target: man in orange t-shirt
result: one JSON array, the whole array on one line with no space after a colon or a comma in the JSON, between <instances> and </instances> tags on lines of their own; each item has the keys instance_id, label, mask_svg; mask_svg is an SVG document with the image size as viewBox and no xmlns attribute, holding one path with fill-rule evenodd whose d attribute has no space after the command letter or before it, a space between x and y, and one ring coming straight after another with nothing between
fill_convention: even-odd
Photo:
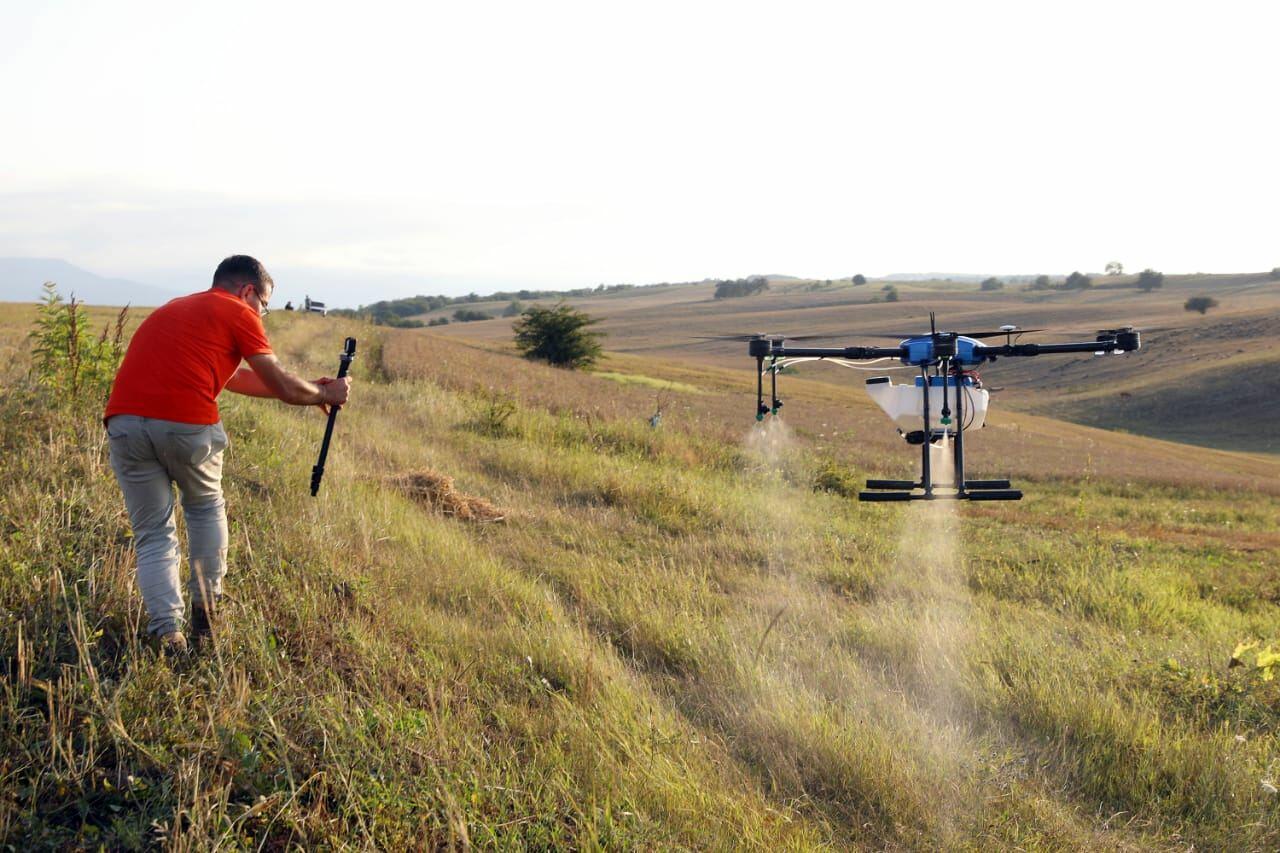
<instances>
[{"instance_id":1,"label":"man in orange t-shirt","mask_svg":"<svg viewBox=\"0 0 1280 853\"><path fill-rule=\"evenodd\" d=\"M124 496L136 542L138 583L148 615L148 630L166 650L185 650L187 642L182 630L184 606L179 579L179 553L174 521L174 483L179 488L188 534L193 633L198 640L208 636L226 568L227 526L221 483L223 452L229 443L218 416L217 397L223 389L250 396L275 398L294 405L342 406L348 398L350 379L321 378L310 382L285 371L273 354L262 323L274 285L261 262L239 254L221 261L209 290L172 300L149 315L135 332L116 378L103 416L110 440L110 461Z\"/></svg>"}]
</instances>

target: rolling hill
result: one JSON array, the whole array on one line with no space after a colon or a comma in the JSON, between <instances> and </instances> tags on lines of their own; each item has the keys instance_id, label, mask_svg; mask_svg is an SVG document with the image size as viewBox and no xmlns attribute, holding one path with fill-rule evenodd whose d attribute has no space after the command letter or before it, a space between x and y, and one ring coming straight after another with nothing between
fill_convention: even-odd
<instances>
[{"instance_id":1,"label":"rolling hill","mask_svg":"<svg viewBox=\"0 0 1280 853\"><path fill-rule=\"evenodd\" d=\"M885 343L928 327L928 311L935 311L944 328L969 331L997 329L1006 322L1050 331L1024 337L1022 341L1091 340L1097 329L1131 324L1143 331L1144 350L1122 358L1065 357L1000 361L982 371L988 385L1003 388L992 404L1079 422L1212 447L1259 452L1277 452L1277 430L1266 427L1280 419L1280 394L1275 393L1280 352L1280 282L1266 274L1167 276L1164 288L1147 294L1134 289L1134 276L1102 278L1094 289L1085 292L1029 291L1016 287L993 293L952 282L897 282L900 302L883 302L882 282L814 290L805 284L775 285L768 294L741 299L713 300L711 284L624 294L608 299L574 299L572 303L599 317L611 351L725 366L746 364L745 345L697 340L694 336L753 332L832 335L822 346L858 342L868 335L889 335L871 341ZM510 341L510 319L445 326L440 333L504 347ZM1182 308L1190 295L1214 295L1221 307L1204 316ZM849 371L806 367L806 375L848 386L854 381Z\"/></svg>"}]
</instances>

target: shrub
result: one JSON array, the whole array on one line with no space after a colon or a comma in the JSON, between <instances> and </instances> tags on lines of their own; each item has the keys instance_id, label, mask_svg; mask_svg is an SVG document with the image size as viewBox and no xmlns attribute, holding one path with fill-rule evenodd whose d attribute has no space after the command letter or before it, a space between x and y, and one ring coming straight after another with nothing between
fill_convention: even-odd
<instances>
[{"instance_id":1,"label":"shrub","mask_svg":"<svg viewBox=\"0 0 1280 853\"><path fill-rule=\"evenodd\" d=\"M518 300L512 300L503 310L501 316L504 317L515 317L520 315L524 310L524 305Z\"/></svg>"},{"instance_id":2,"label":"shrub","mask_svg":"<svg viewBox=\"0 0 1280 853\"><path fill-rule=\"evenodd\" d=\"M1073 271L1067 278L1064 284L1064 289L1072 290L1077 289L1082 290L1091 288L1093 283L1090 276L1083 274L1078 271Z\"/></svg>"},{"instance_id":3,"label":"shrub","mask_svg":"<svg viewBox=\"0 0 1280 853\"><path fill-rule=\"evenodd\" d=\"M121 309L113 324L108 322L96 340L89 329L89 321L83 305L72 295L69 301L63 302L54 282L46 282L34 329L28 335L33 344L33 372L38 383L54 390L59 398L76 403L84 393L95 402L105 401L123 355L124 331L128 316L128 305Z\"/></svg>"},{"instance_id":4,"label":"shrub","mask_svg":"<svg viewBox=\"0 0 1280 853\"><path fill-rule=\"evenodd\" d=\"M851 280L853 285L858 286L867 284L867 280L865 276L861 274L855 274Z\"/></svg>"},{"instance_id":5,"label":"shrub","mask_svg":"<svg viewBox=\"0 0 1280 853\"><path fill-rule=\"evenodd\" d=\"M1138 288L1144 292L1151 292L1149 291L1163 287L1164 274L1148 268L1140 272L1137 284Z\"/></svg>"},{"instance_id":6,"label":"shrub","mask_svg":"<svg viewBox=\"0 0 1280 853\"><path fill-rule=\"evenodd\" d=\"M885 302L895 302L899 301L899 293L895 286L889 286L885 292Z\"/></svg>"},{"instance_id":7,"label":"shrub","mask_svg":"<svg viewBox=\"0 0 1280 853\"><path fill-rule=\"evenodd\" d=\"M745 297L769 290L768 280L760 275L742 279L718 281L714 295L716 299Z\"/></svg>"},{"instance_id":8,"label":"shrub","mask_svg":"<svg viewBox=\"0 0 1280 853\"><path fill-rule=\"evenodd\" d=\"M1047 290L1051 288L1051 281L1049 275L1038 275L1032 284L1028 285L1028 290L1038 291L1041 290Z\"/></svg>"},{"instance_id":9,"label":"shrub","mask_svg":"<svg viewBox=\"0 0 1280 853\"><path fill-rule=\"evenodd\" d=\"M447 325L450 323L449 318L441 316L432 319L428 321L427 326L432 327Z\"/></svg>"},{"instance_id":10,"label":"shrub","mask_svg":"<svg viewBox=\"0 0 1280 853\"><path fill-rule=\"evenodd\" d=\"M594 318L562 302L551 308L535 306L525 311L513 325L516 346L526 358L544 360L554 365L572 368L590 366L601 354L600 340L602 334L589 331L588 327L599 322L598 318Z\"/></svg>"},{"instance_id":11,"label":"shrub","mask_svg":"<svg viewBox=\"0 0 1280 853\"><path fill-rule=\"evenodd\" d=\"M1218 307L1219 304L1217 300L1207 296L1196 296L1188 299L1184 305L1184 309L1188 311L1196 311L1203 315L1209 310Z\"/></svg>"},{"instance_id":12,"label":"shrub","mask_svg":"<svg viewBox=\"0 0 1280 853\"><path fill-rule=\"evenodd\" d=\"M833 459L824 459L815 469L812 482L812 488L816 491L824 491L847 497L855 497L860 492L863 482L857 471Z\"/></svg>"},{"instance_id":13,"label":"shrub","mask_svg":"<svg viewBox=\"0 0 1280 853\"><path fill-rule=\"evenodd\" d=\"M1280 280L1280 267L1276 267L1271 270L1269 275L1270 279L1275 280Z\"/></svg>"},{"instance_id":14,"label":"shrub","mask_svg":"<svg viewBox=\"0 0 1280 853\"><path fill-rule=\"evenodd\" d=\"M491 315L482 311L471 309L459 309L454 311L453 315L453 319L458 322L472 322L493 319Z\"/></svg>"},{"instance_id":15,"label":"shrub","mask_svg":"<svg viewBox=\"0 0 1280 853\"><path fill-rule=\"evenodd\" d=\"M999 279L995 277L989 277L981 282L980 289L983 291L995 291L1003 289L1004 283Z\"/></svg>"}]
</instances>

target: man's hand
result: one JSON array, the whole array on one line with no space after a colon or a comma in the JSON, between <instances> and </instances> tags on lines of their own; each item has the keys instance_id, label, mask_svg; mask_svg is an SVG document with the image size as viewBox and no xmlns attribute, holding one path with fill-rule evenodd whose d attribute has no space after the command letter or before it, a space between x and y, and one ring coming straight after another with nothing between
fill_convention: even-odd
<instances>
[{"instance_id":1,"label":"man's hand","mask_svg":"<svg viewBox=\"0 0 1280 853\"><path fill-rule=\"evenodd\" d=\"M311 382L291 374L282 367L274 355L262 354L247 358L256 380L251 380L247 377L228 384L230 390L255 396L271 396L293 405L306 406L318 405L327 413L332 406L341 405L346 402L349 394L350 378L346 377L340 380L328 377Z\"/></svg>"},{"instance_id":2,"label":"man's hand","mask_svg":"<svg viewBox=\"0 0 1280 853\"><path fill-rule=\"evenodd\" d=\"M322 377L311 381L318 386L325 398L318 405L322 412L327 416L331 411L333 407L344 405L348 400L351 380L349 376L339 379L328 377Z\"/></svg>"}]
</instances>

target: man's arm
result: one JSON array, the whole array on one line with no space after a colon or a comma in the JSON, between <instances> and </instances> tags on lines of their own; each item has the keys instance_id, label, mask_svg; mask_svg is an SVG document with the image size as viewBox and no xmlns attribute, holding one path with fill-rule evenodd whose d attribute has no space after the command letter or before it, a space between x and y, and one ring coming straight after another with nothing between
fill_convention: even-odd
<instances>
[{"instance_id":1,"label":"man's arm","mask_svg":"<svg viewBox=\"0 0 1280 853\"><path fill-rule=\"evenodd\" d=\"M251 369L240 368L226 385L227 390L250 396L278 399L293 405L341 405L347 401L350 381L348 377L338 380L307 381L286 371L272 353L247 357Z\"/></svg>"},{"instance_id":2,"label":"man's arm","mask_svg":"<svg viewBox=\"0 0 1280 853\"><path fill-rule=\"evenodd\" d=\"M248 367L240 367L227 383L224 389L241 395L264 398L275 398L276 396L266 385L254 370Z\"/></svg>"}]
</instances>

